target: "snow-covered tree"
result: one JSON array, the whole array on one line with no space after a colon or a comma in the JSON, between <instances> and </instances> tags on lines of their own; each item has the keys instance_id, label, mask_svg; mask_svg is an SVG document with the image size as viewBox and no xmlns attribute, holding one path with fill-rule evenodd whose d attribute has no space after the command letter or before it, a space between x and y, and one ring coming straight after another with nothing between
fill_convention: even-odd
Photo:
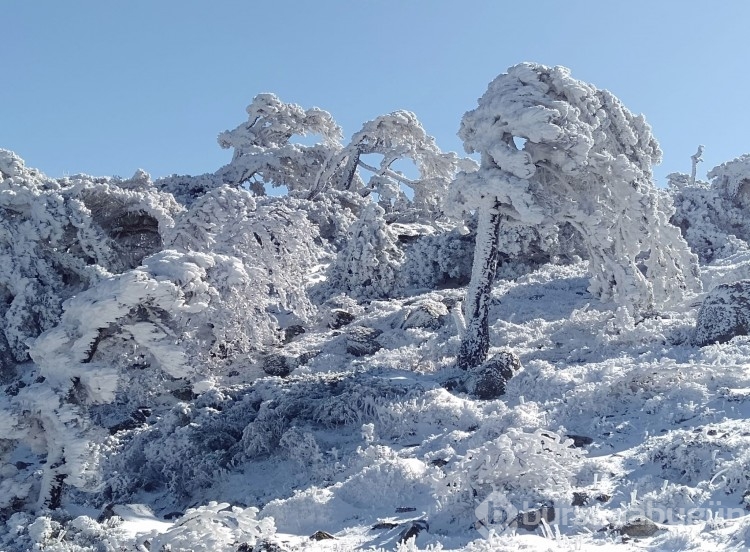
<instances>
[{"instance_id":1,"label":"snow-covered tree","mask_svg":"<svg viewBox=\"0 0 750 552\"><path fill-rule=\"evenodd\" d=\"M341 148L341 130L329 113L317 108L304 109L298 105L283 103L274 94L258 94L247 108L248 121L231 130L220 134L218 140L222 148L234 148L232 162L220 171L225 183L236 185L246 184L259 195L265 194L265 184L287 187L290 191L312 189L336 152ZM302 137L309 135L319 135L323 141L312 145L306 145L289 141L295 136Z\"/></svg>"},{"instance_id":2,"label":"snow-covered tree","mask_svg":"<svg viewBox=\"0 0 750 552\"><path fill-rule=\"evenodd\" d=\"M612 300L626 307L636 319L647 315L657 306L681 299L685 293L699 288L697 262L676 228L670 224L668 206L652 184L651 164L659 161L662 154L644 118L630 113L613 94L572 78L568 69L525 63L514 66L491 82L476 109L465 114L459 134L468 153L481 153L480 171L460 174L452 186L452 198L466 210L476 210L479 218L473 271L465 305L466 329L457 364L466 368L483 362L489 348L488 319L491 286L497 267L499 254L498 235L501 223L541 225L568 223L580 232L588 252L592 276L589 291L603 300Z\"/></svg>"},{"instance_id":3,"label":"snow-covered tree","mask_svg":"<svg viewBox=\"0 0 750 552\"><path fill-rule=\"evenodd\" d=\"M379 203L387 213L393 213L390 218L411 219L418 218L437 219L443 215L443 206L449 184L459 169L469 170L474 167L473 161L459 158L455 153L443 153L437 146L433 137L427 134L414 113L402 110L378 117L364 124L361 130L354 134L350 142L340 150L318 183L318 190L329 188L377 194ZM391 168L398 160L411 160L417 169L418 178L409 178ZM377 167L365 161L366 156L382 156ZM407 186L413 193L411 200L401 187Z\"/></svg>"},{"instance_id":4,"label":"snow-covered tree","mask_svg":"<svg viewBox=\"0 0 750 552\"><path fill-rule=\"evenodd\" d=\"M388 227L383 217L384 211L378 204L370 203L363 211L359 220L350 227L348 239L329 269L327 279L327 287L331 293L343 293L358 299L371 299L388 297L394 290L399 266L404 258L396 242L396 237Z\"/></svg>"},{"instance_id":5,"label":"snow-covered tree","mask_svg":"<svg viewBox=\"0 0 750 552\"><path fill-rule=\"evenodd\" d=\"M434 219L442 215L442 206L449 183L459 168L468 168L473 162L459 159L454 153L444 153L436 146L434 138L427 134L413 112L397 111L366 122L347 145L342 145L340 129L330 114L317 108L304 109L297 105L284 103L272 94L257 95L247 109L249 120L233 130L220 134L219 142L222 147L235 149L232 161L217 173L225 183L248 186L258 194L265 194L265 185L285 186L293 196L315 199L325 193L365 196L375 193L381 206L388 212L398 213L400 217L420 217ZM415 166L419 176L415 179L409 178L391 168L398 160L410 160ZM292 139L311 135L321 136L321 140L313 145L306 145ZM365 160L374 155L381 157L377 167ZM413 193L410 199L401 187L409 187Z\"/></svg>"},{"instance_id":6,"label":"snow-covered tree","mask_svg":"<svg viewBox=\"0 0 750 552\"><path fill-rule=\"evenodd\" d=\"M293 195L304 197L317 187L322 174L326 172L330 163L341 149L341 130L329 113L317 108L304 109L296 104L285 103L273 94L258 94L246 109L249 119L235 128L218 134L218 143L222 148L234 150L232 160L214 173L208 173L196 176L186 175L173 175L157 180L156 185L162 190L171 194L182 204L188 206L205 194L216 188L227 185L249 189L257 196L267 195L268 187L285 187ZM312 135L320 137L320 141L310 144Z\"/></svg>"},{"instance_id":7,"label":"snow-covered tree","mask_svg":"<svg viewBox=\"0 0 750 552\"><path fill-rule=\"evenodd\" d=\"M685 239L703 263L707 263L750 248L750 221L747 216L747 210L750 205L750 155L747 154L712 169L708 174L710 182L696 181L686 174L674 173L669 175L669 190L675 209L671 222L680 228Z\"/></svg>"}]
</instances>

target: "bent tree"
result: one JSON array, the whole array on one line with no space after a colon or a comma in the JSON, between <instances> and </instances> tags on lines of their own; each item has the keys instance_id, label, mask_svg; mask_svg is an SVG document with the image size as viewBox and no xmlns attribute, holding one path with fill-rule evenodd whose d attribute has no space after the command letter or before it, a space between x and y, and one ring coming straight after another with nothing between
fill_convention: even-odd
<instances>
[{"instance_id":1,"label":"bent tree","mask_svg":"<svg viewBox=\"0 0 750 552\"><path fill-rule=\"evenodd\" d=\"M655 308L680 300L686 293L700 289L697 260L676 228L668 222L672 209L653 184L651 166L661 159L661 151L643 116L631 114L613 94L572 78L568 69L525 63L514 66L491 82L486 93L479 100L477 108L464 115L459 133L467 152L482 155L479 171L460 174L451 186L451 199L465 211L475 210L479 219L472 276L464 306L465 330L456 363L464 370L484 362L489 349L488 321L491 289L499 259L499 234L505 225L569 224L580 233L589 256L591 277L589 291L600 299L624 306L637 321L650 314Z\"/></svg>"}]
</instances>

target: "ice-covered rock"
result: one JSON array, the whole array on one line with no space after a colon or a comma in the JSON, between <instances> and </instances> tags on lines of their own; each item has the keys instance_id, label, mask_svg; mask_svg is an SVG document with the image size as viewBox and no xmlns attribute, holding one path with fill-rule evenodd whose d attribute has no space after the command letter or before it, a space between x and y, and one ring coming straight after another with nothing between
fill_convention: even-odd
<instances>
[{"instance_id":1,"label":"ice-covered rock","mask_svg":"<svg viewBox=\"0 0 750 552\"><path fill-rule=\"evenodd\" d=\"M333 329L337 329L352 322L356 318L353 314L347 311L340 309L333 309L330 314L330 319L328 323L329 328Z\"/></svg>"},{"instance_id":2,"label":"ice-covered rock","mask_svg":"<svg viewBox=\"0 0 750 552\"><path fill-rule=\"evenodd\" d=\"M704 301L698 315L695 331L692 340L695 345L704 346L709 344L726 342L737 336L750 334L750 280L742 280L729 284L722 284L710 292Z\"/></svg>"},{"instance_id":3,"label":"ice-covered rock","mask_svg":"<svg viewBox=\"0 0 750 552\"><path fill-rule=\"evenodd\" d=\"M283 338L285 344L290 342L300 335L306 333L305 329L302 325L296 324L284 328L283 333Z\"/></svg>"},{"instance_id":4,"label":"ice-covered rock","mask_svg":"<svg viewBox=\"0 0 750 552\"><path fill-rule=\"evenodd\" d=\"M401 329L417 328L434 329L438 329L446 323L449 315L447 307L442 303L428 299L421 302L409 311L401 325Z\"/></svg>"},{"instance_id":5,"label":"ice-covered rock","mask_svg":"<svg viewBox=\"0 0 750 552\"><path fill-rule=\"evenodd\" d=\"M651 537L659 531L659 526L651 520L645 517L639 517L629 522L617 530L620 533L629 537L640 538Z\"/></svg>"},{"instance_id":6,"label":"ice-covered rock","mask_svg":"<svg viewBox=\"0 0 750 552\"><path fill-rule=\"evenodd\" d=\"M285 377L289 375L296 367L296 360L281 354L273 353L265 356L262 360L262 368L265 373L272 376Z\"/></svg>"},{"instance_id":7,"label":"ice-covered rock","mask_svg":"<svg viewBox=\"0 0 750 552\"><path fill-rule=\"evenodd\" d=\"M360 326L355 326L348 331L346 338L347 347L346 349L349 354L359 357L373 354L383 347L376 339L382 332L381 330Z\"/></svg>"}]
</instances>

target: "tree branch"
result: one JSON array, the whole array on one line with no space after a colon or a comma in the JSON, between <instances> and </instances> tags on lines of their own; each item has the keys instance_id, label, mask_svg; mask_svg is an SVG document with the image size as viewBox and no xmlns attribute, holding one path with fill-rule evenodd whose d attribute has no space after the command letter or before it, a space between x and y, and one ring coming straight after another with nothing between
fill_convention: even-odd
<instances>
[{"instance_id":1,"label":"tree branch","mask_svg":"<svg viewBox=\"0 0 750 552\"><path fill-rule=\"evenodd\" d=\"M386 175L403 184L413 188L416 183L416 181L411 180L395 172L388 168L380 170L363 162L364 161L359 160L358 165L367 170L381 176Z\"/></svg>"}]
</instances>

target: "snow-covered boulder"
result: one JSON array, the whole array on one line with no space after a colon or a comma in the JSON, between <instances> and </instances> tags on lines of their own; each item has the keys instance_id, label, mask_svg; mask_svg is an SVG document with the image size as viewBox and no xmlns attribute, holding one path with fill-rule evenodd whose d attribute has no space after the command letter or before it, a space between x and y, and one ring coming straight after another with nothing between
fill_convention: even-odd
<instances>
[{"instance_id":1,"label":"snow-covered boulder","mask_svg":"<svg viewBox=\"0 0 750 552\"><path fill-rule=\"evenodd\" d=\"M382 334L382 330L360 326L355 326L348 331L346 336L347 352L357 357L370 355L373 354L382 348L382 345L377 341L377 337Z\"/></svg>"},{"instance_id":2,"label":"snow-covered boulder","mask_svg":"<svg viewBox=\"0 0 750 552\"><path fill-rule=\"evenodd\" d=\"M418 328L432 329L437 330L447 322L449 315L447 307L442 303L437 301L426 299L410 309L401 325L401 329Z\"/></svg>"},{"instance_id":3,"label":"snow-covered boulder","mask_svg":"<svg viewBox=\"0 0 750 552\"><path fill-rule=\"evenodd\" d=\"M281 354L271 353L262 358L262 368L265 373L272 376L285 377L289 375L296 367L297 363L293 358Z\"/></svg>"},{"instance_id":4,"label":"snow-covered boulder","mask_svg":"<svg viewBox=\"0 0 750 552\"><path fill-rule=\"evenodd\" d=\"M709 344L726 342L739 335L748 335L750 331L750 280L741 280L733 283L720 285L710 292L704 301L698 315L696 326L692 341L696 346L704 346Z\"/></svg>"},{"instance_id":5,"label":"snow-covered boulder","mask_svg":"<svg viewBox=\"0 0 750 552\"><path fill-rule=\"evenodd\" d=\"M341 328L341 327L350 323L355 319L355 316L349 312L341 309L333 309L330 314L330 318L328 323L328 327L335 330Z\"/></svg>"},{"instance_id":6,"label":"snow-covered boulder","mask_svg":"<svg viewBox=\"0 0 750 552\"><path fill-rule=\"evenodd\" d=\"M284 343L288 343L295 339L298 336L307 332L304 327L298 324L295 324L284 328L283 333L284 339Z\"/></svg>"}]
</instances>

